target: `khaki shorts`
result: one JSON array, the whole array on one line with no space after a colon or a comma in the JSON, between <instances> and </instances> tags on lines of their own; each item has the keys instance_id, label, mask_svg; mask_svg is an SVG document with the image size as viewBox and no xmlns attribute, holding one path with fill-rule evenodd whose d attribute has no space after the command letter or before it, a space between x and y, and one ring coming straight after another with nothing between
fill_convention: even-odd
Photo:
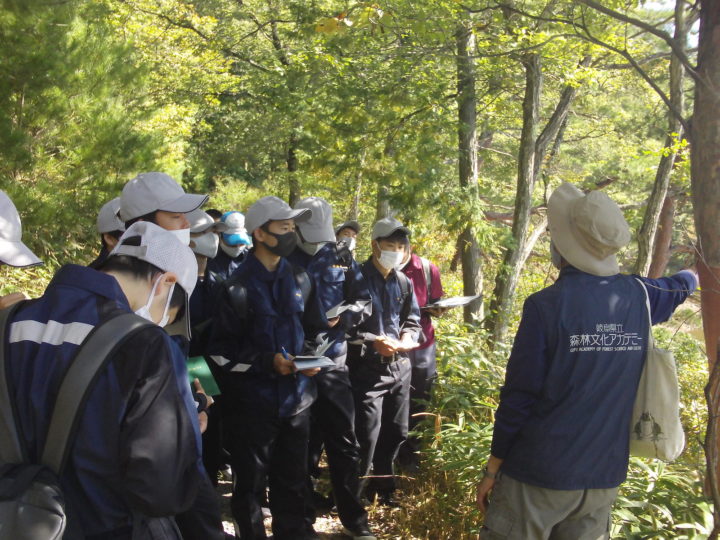
<instances>
[{"instance_id":1,"label":"khaki shorts","mask_svg":"<svg viewBox=\"0 0 720 540\"><path fill-rule=\"evenodd\" d=\"M501 474L498 478L490 496L490 502L480 534L480 540L609 540L610 524L610 512L619 488L579 490L554 490L530 485Z\"/></svg>"}]
</instances>

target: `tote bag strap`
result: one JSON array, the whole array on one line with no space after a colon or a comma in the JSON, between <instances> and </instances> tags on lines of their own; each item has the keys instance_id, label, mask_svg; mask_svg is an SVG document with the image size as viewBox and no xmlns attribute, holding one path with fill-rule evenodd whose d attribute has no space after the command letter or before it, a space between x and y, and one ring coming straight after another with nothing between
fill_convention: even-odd
<instances>
[{"instance_id":1,"label":"tote bag strap","mask_svg":"<svg viewBox=\"0 0 720 540\"><path fill-rule=\"evenodd\" d=\"M647 342L648 352L654 345L654 341L652 331L652 315L649 297L645 283L639 278L635 278L642 288L645 296L646 311L648 316L648 335Z\"/></svg>"}]
</instances>

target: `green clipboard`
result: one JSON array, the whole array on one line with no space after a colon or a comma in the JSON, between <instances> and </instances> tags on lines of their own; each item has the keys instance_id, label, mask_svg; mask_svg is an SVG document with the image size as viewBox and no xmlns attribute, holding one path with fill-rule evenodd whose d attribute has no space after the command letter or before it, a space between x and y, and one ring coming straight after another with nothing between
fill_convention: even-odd
<instances>
[{"instance_id":1,"label":"green clipboard","mask_svg":"<svg viewBox=\"0 0 720 540\"><path fill-rule=\"evenodd\" d=\"M204 357L203 356L189 357L186 363L187 363L188 376L191 386L195 378L199 379L200 382L207 395L214 396L221 394L219 388L212 374Z\"/></svg>"}]
</instances>

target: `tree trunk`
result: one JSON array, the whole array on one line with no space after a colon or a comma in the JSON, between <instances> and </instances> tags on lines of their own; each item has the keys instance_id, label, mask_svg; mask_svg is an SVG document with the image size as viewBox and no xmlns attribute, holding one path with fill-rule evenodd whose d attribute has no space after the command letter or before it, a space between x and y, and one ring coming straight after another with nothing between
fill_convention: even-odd
<instances>
[{"instance_id":1,"label":"tree trunk","mask_svg":"<svg viewBox=\"0 0 720 540\"><path fill-rule=\"evenodd\" d=\"M701 300L707 352L710 363L715 364L717 344L720 333L720 235L717 230L720 219L720 2L713 0L701 0L697 72L700 78L695 88L695 104L691 132L691 172L695 222L701 260L699 266L702 291Z\"/></svg>"},{"instance_id":2,"label":"tree trunk","mask_svg":"<svg viewBox=\"0 0 720 540\"><path fill-rule=\"evenodd\" d=\"M720 477L718 473L720 469L720 458L718 450L718 422L714 420L720 413L720 355L715 360L714 365L709 374L709 379L705 389L705 394L709 417L704 446L708 475L705 488L709 488L710 494L713 500L713 513L714 527L708 539L717 539L720 532Z\"/></svg>"},{"instance_id":3,"label":"tree trunk","mask_svg":"<svg viewBox=\"0 0 720 540\"><path fill-rule=\"evenodd\" d=\"M536 150L536 137L542 81L541 57L536 53L523 58L522 62L525 68L526 76L525 94L523 104L523 125L519 148L517 185L512 230L513 245L506 250L502 264L496 279L496 284L490 307L490 316L486 321L495 343L499 342L505 336L508 327L514 293L519 279L522 257L525 250L530 222L535 173Z\"/></svg>"},{"instance_id":4,"label":"tree trunk","mask_svg":"<svg viewBox=\"0 0 720 540\"><path fill-rule=\"evenodd\" d=\"M670 179L677 153L671 149L683 134L682 124L679 119L672 111L668 111L668 133L665 143L664 152L657 170L655 180L651 194L648 200L642 226L638 235L638 257L636 263L635 272L640 275L647 275L651 265L651 257L662 209L666 200ZM672 54L670 65L670 100L678 113L684 116L684 99L683 90L684 68L678 57ZM686 41L685 8L685 0L676 0L675 13L675 29L674 38L684 51Z\"/></svg>"},{"instance_id":5,"label":"tree trunk","mask_svg":"<svg viewBox=\"0 0 720 540\"><path fill-rule=\"evenodd\" d=\"M458 136L459 184L466 192L471 203L469 207L474 207L478 197L478 176L476 118L476 98L475 83L476 79L474 54L475 38L471 26L461 24L456 31L457 60L458 102ZM463 290L465 295L474 295L482 293L482 279L481 252L473 227L474 216L470 216L467 226L460 235L460 243L462 247L462 256ZM482 319L482 299L465 306L464 317L466 323L471 323L475 318Z\"/></svg>"},{"instance_id":6,"label":"tree trunk","mask_svg":"<svg viewBox=\"0 0 720 540\"><path fill-rule=\"evenodd\" d=\"M652 262L646 276L654 279L662 277L664 274L670 259L670 249L672 241L673 223L675 208L675 203L673 195L669 193L665 198L659 218L657 231L655 237Z\"/></svg>"},{"instance_id":7,"label":"tree trunk","mask_svg":"<svg viewBox=\"0 0 720 540\"><path fill-rule=\"evenodd\" d=\"M720 3L715 0L701 0L697 71L698 81L695 86L694 112L690 132L692 190L696 231L698 239L699 259L698 266L701 288L701 307L710 375L708 386L708 425L705 445L708 471L714 503L715 526L710 538L717 538L720 531L720 464L718 458L718 444L720 437L718 430L718 384L720 377L720 363L718 359L718 338L720 334L720 235L717 230L720 219Z\"/></svg>"},{"instance_id":8,"label":"tree trunk","mask_svg":"<svg viewBox=\"0 0 720 540\"><path fill-rule=\"evenodd\" d=\"M353 197L350 209L348 210L347 220L353 220L357 221L359 218L359 212L363 181L363 172L365 163L366 153L367 152L363 151L355 179L355 184Z\"/></svg>"},{"instance_id":9,"label":"tree trunk","mask_svg":"<svg viewBox=\"0 0 720 540\"><path fill-rule=\"evenodd\" d=\"M492 334L494 344L505 338L509 324L509 315L512 311L515 293L522 269L534 245L546 228L546 220L538 224L531 238L528 237L532 204L532 195L535 185L543 170L545 164L557 155L567 121L567 117L577 92L577 86L569 85L565 87L553 113L539 136L535 140L542 82L542 77L539 56L533 54L525 59L526 73L526 92L523 107L523 129L519 156L518 181L513 222L513 245L508 248L504 256L503 264L498 275L486 327ZM585 56L579 64L586 67L591 61L591 56ZM533 67L527 62L537 57L537 66ZM552 149L547 151L553 141Z\"/></svg>"},{"instance_id":10,"label":"tree trunk","mask_svg":"<svg viewBox=\"0 0 720 540\"><path fill-rule=\"evenodd\" d=\"M296 136L293 134L289 139L286 162L287 163L288 179L289 192L288 201L293 208L298 203L301 198L301 194L299 182L296 173L298 169L297 149L298 145Z\"/></svg>"},{"instance_id":11,"label":"tree trunk","mask_svg":"<svg viewBox=\"0 0 720 540\"><path fill-rule=\"evenodd\" d=\"M377 194L376 213L376 221L384 218L392 216L392 211L389 200L388 195L388 189L386 185L383 184L378 186Z\"/></svg>"}]
</instances>

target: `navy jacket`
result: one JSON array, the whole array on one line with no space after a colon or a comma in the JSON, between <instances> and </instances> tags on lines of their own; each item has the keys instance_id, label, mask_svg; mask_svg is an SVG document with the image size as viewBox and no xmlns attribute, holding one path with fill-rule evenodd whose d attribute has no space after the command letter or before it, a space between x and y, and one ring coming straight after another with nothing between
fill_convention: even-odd
<instances>
[{"instance_id":1,"label":"navy jacket","mask_svg":"<svg viewBox=\"0 0 720 540\"><path fill-rule=\"evenodd\" d=\"M358 312L347 310L340 315L340 321L333 327L329 329L326 312L344 301L352 303L362 300L372 300L365 278L348 250L338 251L336 242L328 242L312 257L298 248L289 258L291 262L305 269L313 282L314 293L305 309L304 319L305 337L312 347L317 345L326 337L335 343L324 354L335 361L338 367L345 365L347 353L346 334L368 317L373 307L369 303L364 310Z\"/></svg>"},{"instance_id":2,"label":"navy jacket","mask_svg":"<svg viewBox=\"0 0 720 540\"><path fill-rule=\"evenodd\" d=\"M225 280L232 275L235 271L246 258L248 254L248 250L244 250L236 257L231 257L220 248L218 248L217 255L208 261L206 275L211 285L221 282Z\"/></svg>"},{"instance_id":3,"label":"navy jacket","mask_svg":"<svg viewBox=\"0 0 720 540\"><path fill-rule=\"evenodd\" d=\"M572 267L564 267L556 283L528 297L507 367L506 378L496 416L491 454L504 459L502 471L515 479L545 488L569 490L611 488L625 481L628 466L630 418L646 350L649 324L643 288L634 277L620 274L608 277L590 275ZM682 272L671 277L654 280L643 278L649 293L653 323L664 322L696 287L694 274Z\"/></svg>"},{"instance_id":4,"label":"navy jacket","mask_svg":"<svg viewBox=\"0 0 720 540\"><path fill-rule=\"evenodd\" d=\"M142 329L120 347L95 383L82 415L78 432L65 470L60 480L67 501L68 537L98 535L102 537L112 531L123 531L132 525L131 511L151 516L171 516L187 509L194 500L202 473L200 436L187 378L184 356L161 327ZM18 407L20 435L26 441L31 460L37 460L44 444L53 404L62 377L79 345L95 326L120 312L131 312L126 298L114 277L85 267L69 265L59 270L41 298L20 308L11 322L8 334L8 379Z\"/></svg>"},{"instance_id":5,"label":"navy jacket","mask_svg":"<svg viewBox=\"0 0 720 540\"><path fill-rule=\"evenodd\" d=\"M365 262L361 266L361 271L367 282L372 300L372 312L353 332L349 341L355 345L350 351L350 356L376 360L380 359L379 353L374 349L373 343L379 335L389 336L399 340L405 334L409 334L413 341L421 343L424 338L420 325L420 310L413 289L411 281L403 274L392 270L386 280L373 264L372 257ZM408 294L404 296L399 279L407 279Z\"/></svg>"},{"instance_id":6,"label":"navy jacket","mask_svg":"<svg viewBox=\"0 0 720 540\"><path fill-rule=\"evenodd\" d=\"M302 322L304 305L301 291L296 282L292 267L286 259L281 259L278 268L271 273L251 252L228 281L220 285L208 348L210 357L220 370L218 380L222 392L232 400L237 400L252 408L260 408L267 413L281 417L290 417L311 405L316 393L314 381L302 374L280 376L273 368L273 357L283 349L291 355L299 355L305 350ZM246 291L246 313L238 313L226 286L238 282Z\"/></svg>"}]
</instances>

